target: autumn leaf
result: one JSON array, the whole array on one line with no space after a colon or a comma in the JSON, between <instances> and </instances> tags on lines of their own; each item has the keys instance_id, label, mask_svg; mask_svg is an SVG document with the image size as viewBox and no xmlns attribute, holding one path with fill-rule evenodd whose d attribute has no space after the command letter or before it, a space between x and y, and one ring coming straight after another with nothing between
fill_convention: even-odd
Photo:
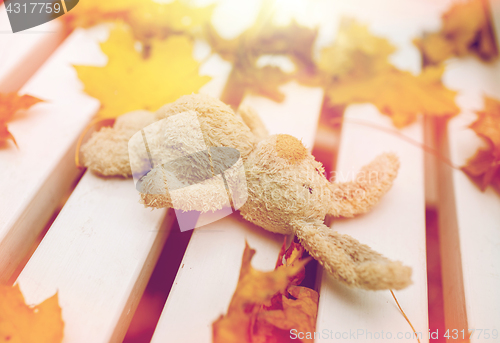
<instances>
[{"instance_id":1,"label":"autumn leaf","mask_svg":"<svg viewBox=\"0 0 500 343\"><path fill-rule=\"evenodd\" d=\"M493 31L492 22L487 1L479 0L471 0L464 2L456 2L450 8L442 17L442 27L439 32L427 33L421 38L414 40L415 45L419 48L422 54L424 65L431 65L440 63L452 56L463 56L468 54L472 54L486 61L496 58L498 54Z\"/></svg>"},{"instance_id":2,"label":"autumn leaf","mask_svg":"<svg viewBox=\"0 0 500 343\"><path fill-rule=\"evenodd\" d=\"M91 0L82 1L71 11L66 14L63 18L67 28L70 31L77 27L90 27L100 23L120 20L126 22L130 27L135 38L143 42L148 42L153 39L165 38L171 34L190 34L195 33L195 29L207 25L211 18L215 5L203 7L193 7L186 4L186 1L177 0L170 3L161 3L151 0L138 1L136 0L111 0L107 1Z\"/></svg>"},{"instance_id":3,"label":"autumn leaf","mask_svg":"<svg viewBox=\"0 0 500 343\"><path fill-rule=\"evenodd\" d=\"M374 104L381 113L390 116L395 126L401 128L415 121L418 115L422 114L439 117L444 116L452 116L458 114L460 110L454 101L456 93L444 87L440 80L443 69L434 70L428 67L420 75L416 76L408 72L395 69L364 79L354 79L332 84L327 91L331 105L335 106L356 103L369 102Z\"/></svg>"},{"instance_id":4,"label":"autumn leaf","mask_svg":"<svg viewBox=\"0 0 500 343\"><path fill-rule=\"evenodd\" d=\"M27 306L18 285L12 287L10 286L0 285L0 342L17 343L31 342L44 343L53 343L62 342L64 325L61 309L58 303L58 297L57 293L37 306L31 307Z\"/></svg>"},{"instance_id":5,"label":"autumn leaf","mask_svg":"<svg viewBox=\"0 0 500 343\"><path fill-rule=\"evenodd\" d=\"M287 296L280 294L282 307L281 309L269 310L259 312L254 327L253 343L261 342L264 343L275 341L276 342L294 342L290 337L290 331L295 329L297 333L304 333L304 337L298 341L312 343L315 341L311 335L315 330L319 296L317 292L309 288L291 285L287 290Z\"/></svg>"},{"instance_id":6,"label":"autumn leaf","mask_svg":"<svg viewBox=\"0 0 500 343\"><path fill-rule=\"evenodd\" d=\"M284 244L279 255L275 270L270 272L263 272L253 269L250 263L255 251L246 246L244 251L238 284L226 314L213 323L213 343L246 342L290 342L289 330L292 328L314 332L317 312L318 295L315 291L302 287L294 286L302 281L304 268L309 259L301 259L305 249L298 243L293 243L288 250ZM302 342L312 342L307 339Z\"/></svg>"},{"instance_id":7,"label":"autumn leaf","mask_svg":"<svg viewBox=\"0 0 500 343\"><path fill-rule=\"evenodd\" d=\"M284 268L295 265L295 263L301 260L305 250L303 246L300 243L292 242L288 250L286 247L286 238L279 253L275 269ZM299 285L303 280L305 276L305 269L302 269L298 274L294 276L290 283L292 285Z\"/></svg>"},{"instance_id":8,"label":"autumn leaf","mask_svg":"<svg viewBox=\"0 0 500 343\"><path fill-rule=\"evenodd\" d=\"M467 165L462 168L480 187L483 192L491 183L500 193L500 101L486 96L484 100L485 103L484 110L477 112L478 118L470 127L489 144L487 149L479 149L473 157L468 161Z\"/></svg>"},{"instance_id":9,"label":"autumn leaf","mask_svg":"<svg viewBox=\"0 0 500 343\"><path fill-rule=\"evenodd\" d=\"M255 23L239 36L230 40L223 39L212 26L207 26L206 37L214 52L233 64L233 70L222 98L227 103L238 105L245 93L251 93L267 97L275 101L279 102L284 100L284 94L279 90L279 86L293 79L301 81L309 79L314 71L313 53L314 43L317 36L318 30L300 25L295 20L286 26L276 25L273 21L275 9L273 5L274 1L263 1ZM268 55L286 57L293 63L296 71L286 72L276 66L259 66L260 57Z\"/></svg>"},{"instance_id":10,"label":"autumn leaf","mask_svg":"<svg viewBox=\"0 0 500 343\"><path fill-rule=\"evenodd\" d=\"M207 76L198 76L199 63L192 56L192 42L186 36L173 36L165 40L152 42L148 57L135 49L135 41L129 28L124 25L117 25L111 32L108 40L101 44L102 51L108 56L108 64L104 67L82 66L74 66L80 79L84 84L85 91L91 96L101 100L100 118L114 118L125 113L136 110L144 110L155 111L165 104L174 101L183 95L198 92L201 87L211 79Z\"/></svg>"},{"instance_id":11,"label":"autumn leaf","mask_svg":"<svg viewBox=\"0 0 500 343\"><path fill-rule=\"evenodd\" d=\"M147 41L153 38L158 38L163 39L172 34L180 34L193 33L196 28L204 28L210 22L215 5L211 5L206 7L192 7L186 5L182 2L178 0L170 3L164 4L153 1L148 1L142 2L134 10L129 13L128 22L132 29L136 38L142 41Z\"/></svg>"},{"instance_id":12,"label":"autumn leaf","mask_svg":"<svg viewBox=\"0 0 500 343\"><path fill-rule=\"evenodd\" d=\"M399 70L389 63L389 56L396 50L387 40L374 36L368 31L367 27L352 20L342 20L338 35L332 46L323 49L318 67L323 76L329 106L333 107L346 106L353 103L369 102L374 104L382 114L389 115L396 127L402 127L415 121L418 115L437 116L452 116L458 114L459 110L454 100L456 93L446 88L441 81L443 67L429 67L424 69L420 75L414 75L409 72Z\"/></svg>"},{"instance_id":13,"label":"autumn leaf","mask_svg":"<svg viewBox=\"0 0 500 343\"><path fill-rule=\"evenodd\" d=\"M30 108L34 105L38 103L44 101L34 97L27 95L19 95L15 93L10 93L4 94L0 93L0 143L10 139L17 145L16 141L8 129L7 123L12 120L14 116L17 112L21 110L25 110Z\"/></svg>"},{"instance_id":14,"label":"autumn leaf","mask_svg":"<svg viewBox=\"0 0 500 343\"><path fill-rule=\"evenodd\" d=\"M361 24L350 18L342 18L338 33L333 44L322 49L318 66L319 70L328 78L336 81L348 78L364 78L382 73L383 72L392 69L389 60L389 56L397 50L390 42L383 38L372 35L369 31L367 26Z\"/></svg>"}]
</instances>

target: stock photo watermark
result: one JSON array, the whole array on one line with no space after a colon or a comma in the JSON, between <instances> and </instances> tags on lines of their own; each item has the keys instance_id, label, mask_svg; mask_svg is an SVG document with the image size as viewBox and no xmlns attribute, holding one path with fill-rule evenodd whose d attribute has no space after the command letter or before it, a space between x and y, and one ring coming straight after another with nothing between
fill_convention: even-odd
<instances>
[{"instance_id":1,"label":"stock photo watermark","mask_svg":"<svg viewBox=\"0 0 500 343\"><path fill-rule=\"evenodd\" d=\"M79 0L5 0L4 3L13 33L20 32L46 23L62 16L70 11L78 4Z\"/></svg>"},{"instance_id":2,"label":"stock photo watermark","mask_svg":"<svg viewBox=\"0 0 500 343\"><path fill-rule=\"evenodd\" d=\"M438 330L430 330L426 333L409 331L405 332L375 331L360 329L345 331L337 331L326 329L315 332L307 332L299 331L291 328L289 337L293 340L313 339L317 340L334 340L338 341L347 340L351 341L354 340L366 341L383 340L401 340L422 339L425 337L430 340L435 340L445 338L448 340L458 340L462 341L469 338L486 339L484 340L494 339L498 339L499 334L497 329L469 329L468 332L464 329L460 330L456 329Z\"/></svg>"}]
</instances>

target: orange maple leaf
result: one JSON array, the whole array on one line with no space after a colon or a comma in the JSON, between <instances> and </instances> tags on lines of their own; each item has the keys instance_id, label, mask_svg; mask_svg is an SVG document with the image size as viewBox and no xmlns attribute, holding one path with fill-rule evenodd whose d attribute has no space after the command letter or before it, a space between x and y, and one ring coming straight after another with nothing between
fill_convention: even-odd
<instances>
[{"instance_id":1,"label":"orange maple leaf","mask_svg":"<svg viewBox=\"0 0 500 343\"><path fill-rule=\"evenodd\" d=\"M467 165L462 168L480 187L483 192L489 184L493 185L500 193L500 101L486 96L484 100L485 104L483 111L477 111L478 118L470 127L489 144L487 149L479 149L473 157L468 161Z\"/></svg>"},{"instance_id":2,"label":"orange maple leaf","mask_svg":"<svg viewBox=\"0 0 500 343\"><path fill-rule=\"evenodd\" d=\"M313 332L315 327L318 301L318 293L308 288L295 286L302 281L305 265L311 258L301 259L305 249L298 243L293 243L287 251L284 244L279 255L275 270L270 272L263 272L252 269L251 260L255 252L247 244L244 251L238 284L226 314L213 323L213 343L225 343L236 342L240 343L271 342L288 342L290 338L289 332L292 328L302 332ZM302 342L313 342L307 339Z\"/></svg>"},{"instance_id":3,"label":"orange maple leaf","mask_svg":"<svg viewBox=\"0 0 500 343\"><path fill-rule=\"evenodd\" d=\"M13 136L8 129L7 124L14 116L18 111L31 108L34 105L38 103L43 101L43 100L27 95L23 95L21 96L15 93L8 93L4 94L0 93L0 143L10 139L17 145L17 144Z\"/></svg>"},{"instance_id":4,"label":"orange maple leaf","mask_svg":"<svg viewBox=\"0 0 500 343\"><path fill-rule=\"evenodd\" d=\"M27 306L18 285L12 287L4 285L0 285L0 342L23 342L54 343L61 342L63 338L64 323L62 319L62 313L58 301L57 293L37 306L31 307Z\"/></svg>"}]
</instances>

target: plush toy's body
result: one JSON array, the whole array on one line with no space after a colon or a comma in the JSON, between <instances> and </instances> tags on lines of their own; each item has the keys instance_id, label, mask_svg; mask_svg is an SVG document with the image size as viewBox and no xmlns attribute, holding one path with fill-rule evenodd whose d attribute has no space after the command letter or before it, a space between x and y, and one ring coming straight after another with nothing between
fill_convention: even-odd
<instances>
[{"instance_id":1,"label":"plush toy's body","mask_svg":"<svg viewBox=\"0 0 500 343\"><path fill-rule=\"evenodd\" d=\"M128 141L134 133L157 120L165 119L180 113L190 113L197 116L203 135L204 144L208 147L229 147L238 150L243 161L249 198L240 209L241 215L247 220L270 231L283 234L295 234L303 245L334 277L350 286L373 290L384 289L402 289L411 283L411 269L398 262L391 261L349 236L334 231L323 223L326 215L349 217L369 211L391 187L399 166L398 158L392 154L383 154L362 169L355 181L343 183L331 183L326 179L321 163L317 162L298 139L284 134L270 136L256 113L249 108L240 108L237 114L219 100L203 95L183 96L177 101L158 110L154 119L151 113L136 112L120 117L113 128L104 129L96 133L82 149L85 165L103 175L131 175L127 151ZM141 201L148 207L175 207L182 210L197 210L202 212L220 209L219 199L227 199L227 194L210 194L212 206L207 208L207 195L203 192L211 189L209 181L183 203L173 203L168 192L148 191L155 187L152 180L141 194ZM177 134L175 127L165 127L161 137ZM151 170L146 177L151 177L163 172L160 165ZM154 150L154 140L150 144Z\"/></svg>"}]
</instances>

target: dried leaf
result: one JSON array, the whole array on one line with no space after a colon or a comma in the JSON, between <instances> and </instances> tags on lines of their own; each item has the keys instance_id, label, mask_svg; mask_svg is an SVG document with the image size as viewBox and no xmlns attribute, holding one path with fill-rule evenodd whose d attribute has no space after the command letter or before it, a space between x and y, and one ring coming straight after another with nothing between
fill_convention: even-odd
<instances>
[{"instance_id":1,"label":"dried leaf","mask_svg":"<svg viewBox=\"0 0 500 343\"><path fill-rule=\"evenodd\" d=\"M476 112L479 118L470 126L476 133L487 141L488 145L488 149L479 149L473 157L468 161L467 165L462 168L480 187L484 191L491 183L500 193L500 101L489 97L484 97L485 106L484 110Z\"/></svg>"},{"instance_id":2,"label":"dried leaf","mask_svg":"<svg viewBox=\"0 0 500 343\"><path fill-rule=\"evenodd\" d=\"M210 23L210 22L215 5L211 5L206 7L192 7L186 5L182 2L178 0L167 4L153 1L147 1L142 3L129 13L128 20L136 38L142 41L147 41L153 38L158 38L163 39L172 34L179 34L194 33L195 28L203 28Z\"/></svg>"},{"instance_id":3,"label":"dried leaf","mask_svg":"<svg viewBox=\"0 0 500 343\"><path fill-rule=\"evenodd\" d=\"M279 255L275 270L270 272L260 272L251 267L251 259L255 252L246 245L243 256L241 269L238 284L226 314L213 323L213 343L246 342L290 342L290 336L289 330L293 328L300 330L314 331L317 311L318 295L315 291L293 285L301 282L305 265L310 259L301 259L304 249L299 243L293 243L287 251L284 244Z\"/></svg>"},{"instance_id":4,"label":"dried leaf","mask_svg":"<svg viewBox=\"0 0 500 343\"><path fill-rule=\"evenodd\" d=\"M25 342L50 343L62 342L63 336L64 323L62 319L62 314L61 309L58 303L58 297L57 293L53 296L35 307L31 307L27 306L18 285L13 287L9 286L0 285L0 342L18 343Z\"/></svg>"},{"instance_id":5,"label":"dried leaf","mask_svg":"<svg viewBox=\"0 0 500 343\"><path fill-rule=\"evenodd\" d=\"M459 113L459 109L454 100L456 93L444 87L440 80L442 69L437 72L430 67L425 69L421 75L417 76L407 72L394 69L369 78L348 80L332 85L328 90L330 105L337 106L352 103L371 102L384 114L390 116L395 126L399 128L403 127L414 122L419 114L424 114L430 116L452 116Z\"/></svg>"},{"instance_id":6,"label":"dried leaf","mask_svg":"<svg viewBox=\"0 0 500 343\"><path fill-rule=\"evenodd\" d=\"M283 100L285 95L279 90L279 86L293 79L306 80L311 77L311 73L314 68L313 55L313 48L318 30L302 26L295 21L287 26L280 26L273 23L274 10L272 1L265 1L262 5L257 19L253 25L239 36L230 40L223 39L211 25L207 28L206 37L214 52L218 54L225 59L233 63L233 69L226 92L230 90L234 93L224 94L223 98L226 103L237 104L242 99L234 99L236 92L240 98L247 92L264 96L278 102ZM295 67L295 72L286 72L278 67L272 66L259 67L258 59L266 55L288 57Z\"/></svg>"},{"instance_id":7,"label":"dried leaf","mask_svg":"<svg viewBox=\"0 0 500 343\"><path fill-rule=\"evenodd\" d=\"M415 121L418 115L422 114L430 116L450 116L458 114L459 110L454 100L456 92L449 90L441 83L442 67L426 67L421 74L416 76L406 71L399 70L390 64L389 56L395 50L387 40L371 35L366 27L351 20L343 20L337 38L331 47L325 48L322 52L319 67L325 80L328 103L330 107L344 106L354 103L370 102L377 106L380 112L391 117L395 126L402 127Z\"/></svg>"},{"instance_id":8,"label":"dried leaf","mask_svg":"<svg viewBox=\"0 0 500 343\"><path fill-rule=\"evenodd\" d=\"M288 289L288 297L280 294L282 305L282 309L259 312L255 326L256 330L253 342L272 342L274 337L274 339L279 338L276 342L294 342L290 337L291 330L296 330L296 332L304 333L304 338L299 341L313 343L314 339L305 333L311 333L315 331L317 313L319 297L317 292L309 288L291 285Z\"/></svg>"},{"instance_id":9,"label":"dried leaf","mask_svg":"<svg viewBox=\"0 0 500 343\"><path fill-rule=\"evenodd\" d=\"M300 243L292 242L288 250L286 247L286 237L285 239L283 245L280 251L276 265L276 269L289 267L295 265L295 263L301 260L305 251L304 247ZM299 285L303 280L305 276L305 269L302 269L292 280L290 283L292 285Z\"/></svg>"},{"instance_id":10,"label":"dried leaf","mask_svg":"<svg viewBox=\"0 0 500 343\"><path fill-rule=\"evenodd\" d=\"M359 23L352 19L344 18L341 22L335 41L332 45L322 49L318 68L324 74L328 80L340 81L344 79L355 79L360 78L364 79L368 76L373 76L392 69L388 59L391 54L397 50L386 39L372 35L369 31L367 26Z\"/></svg>"},{"instance_id":11,"label":"dried leaf","mask_svg":"<svg viewBox=\"0 0 500 343\"><path fill-rule=\"evenodd\" d=\"M492 23L487 1L479 0L472 0L465 2L456 2L451 7L442 17L442 29L438 32L425 34L423 38L413 41L421 51L423 58L424 65L431 65L440 63L452 56L463 56L469 54L473 54L486 61L496 58L498 53L493 32Z\"/></svg>"},{"instance_id":12,"label":"dried leaf","mask_svg":"<svg viewBox=\"0 0 500 343\"><path fill-rule=\"evenodd\" d=\"M141 1L131 0L111 0L107 1L87 0L79 3L73 10L66 14L63 18L68 29L71 30L77 27L90 27L100 23L121 20L129 24L135 38L144 42L148 42L152 39L165 38L172 34L195 34L195 29L206 26L210 21L215 5L203 7L193 7L186 4L186 1L177 0L169 3L161 3L150 0Z\"/></svg>"},{"instance_id":13,"label":"dried leaf","mask_svg":"<svg viewBox=\"0 0 500 343\"><path fill-rule=\"evenodd\" d=\"M155 111L166 103L172 102L183 95L196 92L211 78L207 76L198 76L199 63L192 56L192 43L186 36L174 36L162 41L153 41L148 57L135 50L134 39L129 28L124 25L119 25L112 30L109 39L101 45L102 50L108 57L108 62L105 67L75 66L79 77L85 85L85 92L101 101L100 118L114 118L128 112L141 109Z\"/></svg>"},{"instance_id":14,"label":"dried leaf","mask_svg":"<svg viewBox=\"0 0 500 343\"><path fill-rule=\"evenodd\" d=\"M16 113L21 110L25 110L30 108L34 105L38 103L44 101L34 97L27 95L23 95L21 96L15 93L10 93L4 94L0 93L0 143L10 139L15 143L16 143L15 139L9 131L7 125L8 122L11 121Z\"/></svg>"}]
</instances>

